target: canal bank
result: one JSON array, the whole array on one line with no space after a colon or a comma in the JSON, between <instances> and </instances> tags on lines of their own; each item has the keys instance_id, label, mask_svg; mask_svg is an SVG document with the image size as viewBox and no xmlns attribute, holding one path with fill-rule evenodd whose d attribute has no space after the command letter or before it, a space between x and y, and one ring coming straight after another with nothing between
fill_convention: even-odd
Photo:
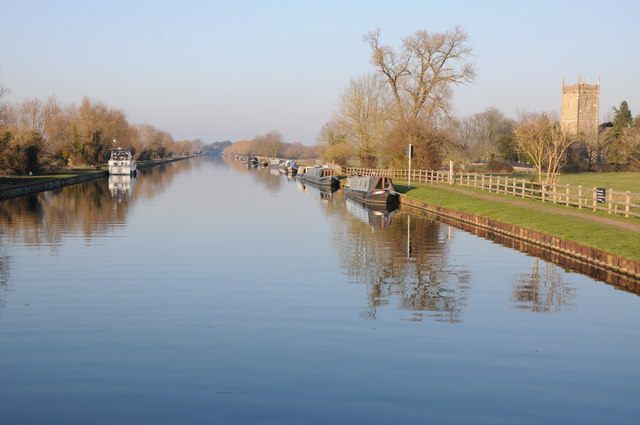
<instances>
[{"instance_id":1,"label":"canal bank","mask_svg":"<svg viewBox=\"0 0 640 425\"><path fill-rule=\"evenodd\" d=\"M498 235L538 247L549 252L554 253L608 270L634 281L640 279L640 262L637 258L640 250L640 233L633 224L617 222L609 223L596 221L596 217L574 217L544 208L536 208L531 205L509 205L501 199L474 199L473 194L451 193L457 204L442 197L428 195L442 195L437 191L446 192L448 188L419 187L401 195L401 207L413 208L438 217L443 217L465 226L480 229L488 235ZM629 289L635 292L637 281ZM464 201L459 198L470 198Z\"/></svg>"},{"instance_id":2,"label":"canal bank","mask_svg":"<svg viewBox=\"0 0 640 425\"><path fill-rule=\"evenodd\" d=\"M35 182L25 182L11 188L0 189L0 201L3 200L32 194L78 184L102 178L108 177L110 172L99 169L93 170L85 170L77 172L65 171L58 174L39 176L21 176L25 179L32 178ZM145 161L139 162L137 168L142 169L148 168L180 160L191 158L192 157L181 157L157 161ZM69 173L69 177L64 175Z\"/></svg>"}]
</instances>

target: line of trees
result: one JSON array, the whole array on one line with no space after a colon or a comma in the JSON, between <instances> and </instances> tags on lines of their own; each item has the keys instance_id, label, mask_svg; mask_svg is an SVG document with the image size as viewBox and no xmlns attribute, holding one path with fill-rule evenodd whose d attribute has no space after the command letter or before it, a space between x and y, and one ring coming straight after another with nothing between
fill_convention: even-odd
<instances>
[{"instance_id":1,"label":"line of trees","mask_svg":"<svg viewBox=\"0 0 640 425\"><path fill-rule=\"evenodd\" d=\"M414 166L427 169L440 169L445 160L452 160L460 168L470 167L475 160L484 160L491 171L511 171L510 162L524 162L535 166L540 181L554 181L561 169L576 171L609 168L640 168L640 114L634 120L626 102L614 109L614 121L602 125L597 135L570 135L563 132L554 113L540 114L523 113L517 120L508 118L496 108L490 108L466 118L456 118L452 112L452 89L456 86L472 84L476 74L474 65L469 61L472 52L467 35L459 26L452 30L439 33L420 31L402 39L399 48L382 44L380 30L373 31L363 37L371 52L372 72L351 79L341 94L335 116L321 128L318 137L322 159L344 165L387 168L407 168L407 146L412 143L415 148Z\"/></svg>"},{"instance_id":2,"label":"line of trees","mask_svg":"<svg viewBox=\"0 0 640 425\"><path fill-rule=\"evenodd\" d=\"M224 149L224 155L242 155L251 154L259 156L274 158L288 158L292 159L309 158L316 158L318 154L316 146L306 146L298 142L285 142L284 138L280 132L274 130L264 134L255 136L254 139L235 142Z\"/></svg>"},{"instance_id":3,"label":"line of trees","mask_svg":"<svg viewBox=\"0 0 640 425\"><path fill-rule=\"evenodd\" d=\"M137 159L161 158L174 155L188 155L203 150L204 143L199 140L187 140L177 141L167 132L147 124L130 124L123 111L108 106L102 102L85 98L78 104L62 105L53 97L44 101L36 98L17 103L0 103L0 174L23 174L45 170L99 164L107 161L116 139L118 147L131 149ZM0 97L5 96L9 91L0 85Z\"/></svg>"}]
</instances>

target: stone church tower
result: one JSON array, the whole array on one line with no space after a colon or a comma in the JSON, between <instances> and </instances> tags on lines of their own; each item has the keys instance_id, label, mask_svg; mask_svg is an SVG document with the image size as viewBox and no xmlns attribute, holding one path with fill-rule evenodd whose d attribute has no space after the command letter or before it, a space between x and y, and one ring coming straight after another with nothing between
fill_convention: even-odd
<instances>
[{"instance_id":1,"label":"stone church tower","mask_svg":"<svg viewBox=\"0 0 640 425\"><path fill-rule=\"evenodd\" d=\"M575 135L581 134L585 135L594 134L598 132L600 79L599 76L597 84L586 84L584 80L578 79L578 84L566 86L563 78L562 95L562 104L560 118L560 122L562 130Z\"/></svg>"}]
</instances>

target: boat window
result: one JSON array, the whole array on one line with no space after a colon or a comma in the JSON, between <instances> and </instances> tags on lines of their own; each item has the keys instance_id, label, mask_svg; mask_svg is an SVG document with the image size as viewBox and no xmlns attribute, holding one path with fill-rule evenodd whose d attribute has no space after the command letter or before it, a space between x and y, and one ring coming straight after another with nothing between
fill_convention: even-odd
<instances>
[{"instance_id":1,"label":"boat window","mask_svg":"<svg viewBox=\"0 0 640 425\"><path fill-rule=\"evenodd\" d=\"M383 188L383 184L384 178L380 178L377 183L375 187L375 189L381 189Z\"/></svg>"}]
</instances>

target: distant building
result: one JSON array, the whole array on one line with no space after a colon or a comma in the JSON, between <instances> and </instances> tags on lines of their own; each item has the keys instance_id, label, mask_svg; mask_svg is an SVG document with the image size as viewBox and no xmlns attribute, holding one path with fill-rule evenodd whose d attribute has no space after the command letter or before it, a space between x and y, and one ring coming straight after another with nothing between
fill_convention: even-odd
<instances>
[{"instance_id":1,"label":"distant building","mask_svg":"<svg viewBox=\"0 0 640 425\"><path fill-rule=\"evenodd\" d=\"M560 118L560 122L562 130L571 134L577 135L581 134L583 135L596 134L598 131L600 78L596 84L587 84L579 78L577 84L566 86L564 80L562 88L562 104Z\"/></svg>"}]
</instances>

